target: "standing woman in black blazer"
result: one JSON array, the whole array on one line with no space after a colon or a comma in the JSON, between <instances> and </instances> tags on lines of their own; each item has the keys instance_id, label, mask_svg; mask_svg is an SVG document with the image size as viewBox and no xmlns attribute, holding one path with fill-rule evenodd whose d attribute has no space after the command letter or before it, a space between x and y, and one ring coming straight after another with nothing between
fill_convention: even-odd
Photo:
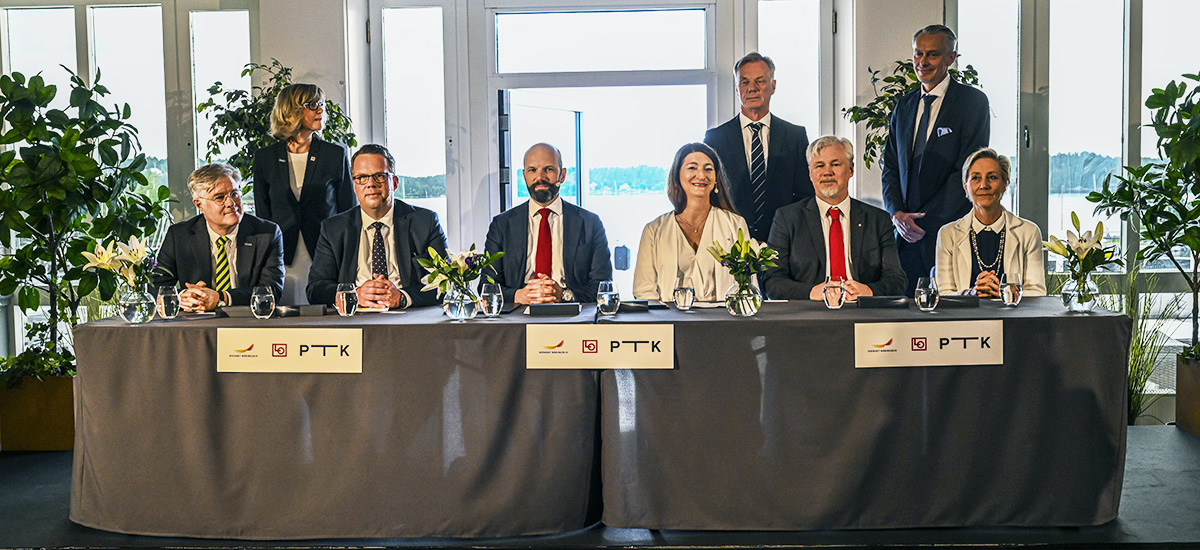
<instances>
[{"instance_id":1,"label":"standing woman in black blazer","mask_svg":"<svg viewBox=\"0 0 1200 550\"><path fill-rule=\"evenodd\" d=\"M257 216L277 223L282 231L286 272L283 304L307 304L305 293L308 274L319 236L321 224L325 219L358 205L353 190L347 149L343 146L321 140L318 135L325 122L325 97L320 88L311 84L292 84L282 89L276 99L271 118L271 135L281 141L256 152L253 166L253 193Z\"/></svg>"}]
</instances>

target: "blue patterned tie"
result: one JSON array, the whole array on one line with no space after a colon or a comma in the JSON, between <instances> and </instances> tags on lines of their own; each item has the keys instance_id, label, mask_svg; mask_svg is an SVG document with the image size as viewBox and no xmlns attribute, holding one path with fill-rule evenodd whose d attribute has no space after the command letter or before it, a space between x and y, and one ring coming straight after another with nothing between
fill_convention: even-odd
<instances>
[{"instance_id":1,"label":"blue patterned tie","mask_svg":"<svg viewBox=\"0 0 1200 550\"><path fill-rule=\"evenodd\" d=\"M755 122L748 125L751 131L750 179L753 209L752 225L756 228L761 228L766 208L764 198L766 187L766 170L765 153L760 135L763 123Z\"/></svg>"},{"instance_id":2,"label":"blue patterned tie","mask_svg":"<svg viewBox=\"0 0 1200 550\"><path fill-rule=\"evenodd\" d=\"M388 273L385 246L382 233L383 223L379 222L375 222L368 227L375 230L372 246L371 263L373 274L379 274L387 277Z\"/></svg>"}]
</instances>

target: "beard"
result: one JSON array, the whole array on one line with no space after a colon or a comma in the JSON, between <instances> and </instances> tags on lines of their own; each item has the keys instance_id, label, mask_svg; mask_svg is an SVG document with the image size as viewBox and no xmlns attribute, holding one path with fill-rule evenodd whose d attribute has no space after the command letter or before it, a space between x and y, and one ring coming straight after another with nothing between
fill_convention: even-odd
<instances>
[{"instance_id":1,"label":"beard","mask_svg":"<svg viewBox=\"0 0 1200 550\"><path fill-rule=\"evenodd\" d=\"M547 204L556 198L559 194L560 186L550 182L536 182L532 185L527 185L527 189L531 198L541 204ZM550 187L543 189L537 189L536 186L543 183L548 183Z\"/></svg>"}]
</instances>

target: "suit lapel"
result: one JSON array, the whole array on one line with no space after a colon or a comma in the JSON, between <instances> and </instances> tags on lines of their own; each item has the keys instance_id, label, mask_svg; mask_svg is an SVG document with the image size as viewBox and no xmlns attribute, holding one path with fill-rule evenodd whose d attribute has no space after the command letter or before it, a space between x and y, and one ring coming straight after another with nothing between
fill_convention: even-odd
<instances>
[{"instance_id":1,"label":"suit lapel","mask_svg":"<svg viewBox=\"0 0 1200 550\"><path fill-rule=\"evenodd\" d=\"M524 286L529 242L529 233L528 229L529 219L529 202L527 201L509 211L513 213L508 218L506 231L507 235L506 244L510 249L505 251L504 261L506 265L507 277L512 278L511 286L519 288Z\"/></svg>"},{"instance_id":2,"label":"suit lapel","mask_svg":"<svg viewBox=\"0 0 1200 550\"><path fill-rule=\"evenodd\" d=\"M414 275L410 268L412 263L409 259L415 255L408 237L410 230L412 218L409 214L412 210L405 204L396 199L393 204L393 223L394 245L397 265L402 285L414 285L417 281L410 280Z\"/></svg>"},{"instance_id":3,"label":"suit lapel","mask_svg":"<svg viewBox=\"0 0 1200 550\"><path fill-rule=\"evenodd\" d=\"M908 181L907 174L909 173L912 160L912 150L914 138L916 110L920 95L920 90L911 93L901 100L901 106L894 116L899 116L898 125L899 134L897 148L899 159L899 170L903 183L902 190L903 198L907 203L908 195Z\"/></svg>"},{"instance_id":4,"label":"suit lapel","mask_svg":"<svg viewBox=\"0 0 1200 550\"><path fill-rule=\"evenodd\" d=\"M861 254L865 230L866 217L865 205L858 204L851 202L849 221L850 225L850 275L853 279L858 280L858 266L861 265Z\"/></svg>"},{"instance_id":5,"label":"suit lapel","mask_svg":"<svg viewBox=\"0 0 1200 550\"><path fill-rule=\"evenodd\" d=\"M341 282L355 283L357 279L358 259L358 249L362 231L362 211L359 206L350 210L354 213L349 216L347 231L343 235L343 251L341 266Z\"/></svg>"},{"instance_id":6,"label":"suit lapel","mask_svg":"<svg viewBox=\"0 0 1200 550\"><path fill-rule=\"evenodd\" d=\"M204 281L210 287L214 284L212 274L213 265L212 254L212 248L204 216L197 216L197 223L193 225L190 249L193 263L196 267L197 280L193 281L185 281L194 283Z\"/></svg>"},{"instance_id":7,"label":"suit lapel","mask_svg":"<svg viewBox=\"0 0 1200 550\"><path fill-rule=\"evenodd\" d=\"M252 287L254 282L251 278L252 270L252 266L255 258L256 250L254 239L256 236L254 229L246 223L246 218L243 218L243 222L238 232L237 255L236 261L237 273L237 282L236 286L240 288L247 288Z\"/></svg>"},{"instance_id":8,"label":"suit lapel","mask_svg":"<svg viewBox=\"0 0 1200 550\"><path fill-rule=\"evenodd\" d=\"M958 93L956 89L957 83L952 80L948 85L945 98L943 100L936 120L931 121L931 134L925 150L929 151L938 146L941 137L938 133L937 129L944 126L939 126L940 122L944 120L948 121L957 120L958 117L954 114L957 106Z\"/></svg>"},{"instance_id":9,"label":"suit lapel","mask_svg":"<svg viewBox=\"0 0 1200 550\"><path fill-rule=\"evenodd\" d=\"M772 124L770 128L770 134L768 140L766 163L767 182L771 182L771 176L774 172L772 168L778 165L778 161L782 161L786 155L784 144L787 140L787 131L784 125L779 123L779 118L772 114Z\"/></svg>"},{"instance_id":10,"label":"suit lapel","mask_svg":"<svg viewBox=\"0 0 1200 550\"><path fill-rule=\"evenodd\" d=\"M569 260L575 259L579 246L579 239L583 233L582 218L578 213L576 207L564 201L563 206L563 271L569 284L575 280L568 268ZM573 264L580 264L584 262L569 262Z\"/></svg>"},{"instance_id":11,"label":"suit lapel","mask_svg":"<svg viewBox=\"0 0 1200 550\"><path fill-rule=\"evenodd\" d=\"M277 149L275 168L275 179L272 181L283 182L289 182L283 193L287 200L289 205L293 208L298 205L298 200L291 191L290 187L290 170L289 155L286 140L279 142Z\"/></svg>"},{"instance_id":12,"label":"suit lapel","mask_svg":"<svg viewBox=\"0 0 1200 550\"><path fill-rule=\"evenodd\" d=\"M301 189L301 199L315 192L311 190L311 183L314 177L316 170L317 159L323 144L320 139L314 135L308 152L306 155L306 166L304 180Z\"/></svg>"},{"instance_id":13,"label":"suit lapel","mask_svg":"<svg viewBox=\"0 0 1200 550\"><path fill-rule=\"evenodd\" d=\"M828 259L828 254L824 240L824 232L822 224L821 212L816 199L811 199L805 209L806 211L805 219L807 224L807 233L810 239L810 244L818 260L818 276L823 276Z\"/></svg>"}]
</instances>

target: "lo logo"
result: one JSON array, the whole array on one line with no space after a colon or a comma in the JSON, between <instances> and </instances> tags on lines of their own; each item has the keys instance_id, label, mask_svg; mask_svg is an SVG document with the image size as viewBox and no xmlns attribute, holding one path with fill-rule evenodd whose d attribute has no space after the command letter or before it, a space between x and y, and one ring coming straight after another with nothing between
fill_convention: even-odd
<instances>
[{"instance_id":1,"label":"lo logo","mask_svg":"<svg viewBox=\"0 0 1200 550\"><path fill-rule=\"evenodd\" d=\"M272 344L272 357L287 357L287 345L282 343L278 343L276 344Z\"/></svg>"},{"instance_id":2,"label":"lo logo","mask_svg":"<svg viewBox=\"0 0 1200 550\"><path fill-rule=\"evenodd\" d=\"M582 353L598 353L598 341L594 340L582 340Z\"/></svg>"}]
</instances>

